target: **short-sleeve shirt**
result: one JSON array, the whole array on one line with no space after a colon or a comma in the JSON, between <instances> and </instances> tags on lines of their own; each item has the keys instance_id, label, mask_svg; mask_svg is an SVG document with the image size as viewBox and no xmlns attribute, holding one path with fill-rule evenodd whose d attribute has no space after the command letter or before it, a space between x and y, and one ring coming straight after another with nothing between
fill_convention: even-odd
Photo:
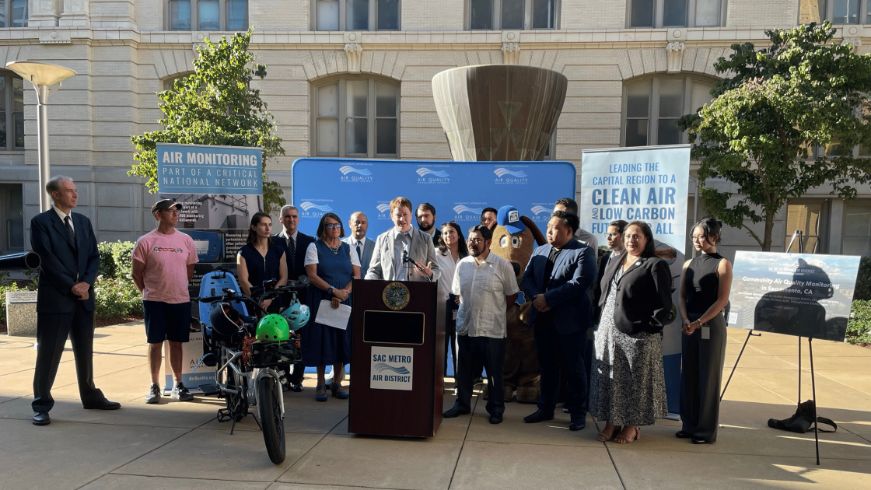
<instances>
[{"instance_id":1,"label":"short-sleeve shirt","mask_svg":"<svg viewBox=\"0 0 871 490\"><path fill-rule=\"evenodd\" d=\"M304 266L313 265L319 264L318 253L316 242L313 242L308 245L304 259ZM350 247L350 257L352 266L360 267L361 266L359 258L354 247Z\"/></svg>"},{"instance_id":2,"label":"short-sleeve shirt","mask_svg":"<svg viewBox=\"0 0 871 490\"><path fill-rule=\"evenodd\" d=\"M507 260L489 252L484 262L479 265L474 257L467 256L457 263L452 286L452 293L461 296L461 301L457 315L456 326L458 334L473 337L503 338L507 336L506 296L513 295L519 291L513 267Z\"/></svg>"},{"instance_id":3,"label":"short-sleeve shirt","mask_svg":"<svg viewBox=\"0 0 871 490\"><path fill-rule=\"evenodd\" d=\"M188 286L187 266L198 262L195 244L190 236L177 230L170 234L164 234L154 230L138 238L132 256L133 260L145 264L143 275L144 288L143 293L143 300L150 301L157 301L172 304L178 304L190 301Z\"/></svg>"}]
</instances>

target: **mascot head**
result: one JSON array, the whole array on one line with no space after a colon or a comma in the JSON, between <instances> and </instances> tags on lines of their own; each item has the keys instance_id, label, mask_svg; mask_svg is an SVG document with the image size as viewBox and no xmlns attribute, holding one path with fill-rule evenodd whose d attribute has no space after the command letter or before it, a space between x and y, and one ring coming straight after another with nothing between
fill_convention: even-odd
<instances>
[{"instance_id":1,"label":"mascot head","mask_svg":"<svg viewBox=\"0 0 871 490\"><path fill-rule=\"evenodd\" d=\"M491 245L491 252L512 262L518 275L524 270L536 246L545 243L545 238L532 220L525 216L521 216L516 207L511 204L500 207L497 213L497 225L494 230Z\"/></svg>"}]
</instances>

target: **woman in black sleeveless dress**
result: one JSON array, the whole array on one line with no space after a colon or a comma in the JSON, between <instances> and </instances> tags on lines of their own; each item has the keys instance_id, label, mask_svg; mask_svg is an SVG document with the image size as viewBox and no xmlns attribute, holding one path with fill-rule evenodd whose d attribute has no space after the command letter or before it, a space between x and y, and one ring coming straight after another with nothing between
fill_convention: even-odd
<instances>
[{"instance_id":1,"label":"woman in black sleeveless dress","mask_svg":"<svg viewBox=\"0 0 871 490\"><path fill-rule=\"evenodd\" d=\"M723 311L727 307L732 279L732 267L729 261L717 253L717 245L720 240L721 222L710 217L697 223L692 229L692 243L698 255L685 263L681 279L679 308L683 321L681 385L681 409L682 429L675 434L679 438L689 438L694 445L716 442L718 425L720 389L726 342L726 322Z\"/></svg>"}]
</instances>

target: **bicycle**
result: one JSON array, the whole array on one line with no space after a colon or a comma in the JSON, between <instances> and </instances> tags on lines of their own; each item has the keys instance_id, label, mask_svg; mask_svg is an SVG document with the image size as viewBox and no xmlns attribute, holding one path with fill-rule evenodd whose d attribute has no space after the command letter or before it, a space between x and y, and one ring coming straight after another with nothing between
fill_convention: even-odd
<instances>
[{"instance_id":1,"label":"bicycle","mask_svg":"<svg viewBox=\"0 0 871 490\"><path fill-rule=\"evenodd\" d=\"M252 414L262 432L270 460L277 465L285 460L284 405L279 366L292 364L300 359L297 330L306 324L309 318L308 308L298 302L296 292L303 286L297 283L260 292L254 299L246 297L227 287L220 296L195 298L201 302L213 304L207 327L204 331L204 354L201 362L210 366L218 366L215 374L217 394L226 399L226 407L218 410L218 422L231 421L230 435L234 432L235 424L248 415L251 406L257 406L257 414ZM279 314L269 314L260 307L261 301L287 293L291 294L291 304ZM246 316L234 307L234 303L245 305L249 311L255 312L255 316Z\"/></svg>"}]
</instances>

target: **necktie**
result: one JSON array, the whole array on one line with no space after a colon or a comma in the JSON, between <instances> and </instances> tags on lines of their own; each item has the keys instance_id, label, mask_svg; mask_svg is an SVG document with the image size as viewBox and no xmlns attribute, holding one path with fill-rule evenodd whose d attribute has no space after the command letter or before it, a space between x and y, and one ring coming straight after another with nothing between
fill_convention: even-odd
<instances>
[{"instance_id":1,"label":"necktie","mask_svg":"<svg viewBox=\"0 0 871 490\"><path fill-rule=\"evenodd\" d=\"M358 255L358 261L359 259L362 265L362 258L361 243L359 242L357 242L356 249L357 257Z\"/></svg>"},{"instance_id":2,"label":"necktie","mask_svg":"<svg viewBox=\"0 0 871 490\"><path fill-rule=\"evenodd\" d=\"M76 245L75 234L74 230L72 227L71 220L70 216L65 216L64 220L70 242L75 249Z\"/></svg>"},{"instance_id":3,"label":"necktie","mask_svg":"<svg viewBox=\"0 0 871 490\"><path fill-rule=\"evenodd\" d=\"M295 242L293 238L292 237L288 237L287 244L288 254L288 258L292 260L295 256Z\"/></svg>"}]
</instances>

